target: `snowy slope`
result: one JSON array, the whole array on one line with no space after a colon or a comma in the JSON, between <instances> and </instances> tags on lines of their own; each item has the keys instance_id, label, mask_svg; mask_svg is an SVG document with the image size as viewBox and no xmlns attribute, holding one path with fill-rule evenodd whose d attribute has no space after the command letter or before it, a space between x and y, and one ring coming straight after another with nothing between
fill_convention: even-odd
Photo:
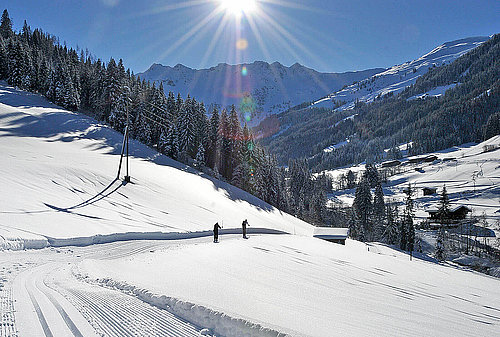
<instances>
[{"instance_id":1,"label":"snowy slope","mask_svg":"<svg viewBox=\"0 0 500 337\"><path fill-rule=\"evenodd\" d=\"M332 108L339 101L343 102L343 105L336 109L341 110L345 110L353 108L356 100L364 102L373 102L376 98L389 94L397 94L409 86L415 83L418 78L427 72L430 68L439 66L453 62L457 58L478 46L482 43L489 39L489 37L472 37L444 43L418 59L394 66L387 70L365 79L357 83L353 84L333 93L322 99L314 102L312 106Z\"/></svg>"},{"instance_id":2,"label":"snowy slope","mask_svg":"<svg viewBox=\"0 0 500 337\"><path fill-rule=\"evenodd\" d=\"M383 185L386 198L402 201L405 195L403 191L410 183L418 189L416 199L417 217L424 220L428 215L425 210L437 207L439 195L423 196L422 187L437 188L439 193L445 184L449 195L451 207L465 205L474 209L475 215L481 215L484 211L491 226L500 219L500 136L496 136L486 141L478 144L466 144L434 153L439 158L435 162L429 163L410 164L407 158L401 160L400 173L392 176L388 179L388 183ZM336 191L332 196L333 200L341 201L351 205L354 198L354 190ZM360 165L355 167L326 171L335 179L341 173L346 173L349 169L355 172L363 173L364 167ZM496 150L484 152L485 146L489 146Z\"/></svg>"},{"instance_id":3,"label":"snowy slope","mask_svg":"<svg viewBox=\"0 0 500 337\"><path fill-rule=\"evenodd\" d=\"M250 64L230 65L221 63L215 67L198 70L189 68L179 64L173 67L154 64L145 72L138 74L141 78L157 83L162 82L165 92L172 91L185 97L189 94L208 106L214 103L224 106L234 104L240 111L255 110L255 118L260 119L269 114L278 113L298 104L317 99L344 86L371 76L384 70L380 68L356 72L336 73L321 73L303 66L297 63L289 67L284 66L277 62L270 64L262 61L258 61Z\"/></svg>"},{"instance_id":4,"label":"snowy slope","mask_svg":"<svg viewBox=\"0 0 500 337\"><path fill-rule=\"evenodd\" d=\"M239 228L243 219L247 218L252 228L263 228L308 235L312 233L311 226L287 214L283 213L240 189L203 175L197 171L159 154L135 141L131 141L130 173L133 182L125 185L120 180L116 180L122 136L116 132L83 115L66 111L48 102L39 95L23 92L7 86L3 82L0 86L0 224L0 248L22 249L26 247L39 248L49 244L86 244L116 239L161 237L161 233L181 233L210 231L216 220L227 228Z\"/></svg>"},{"instance_id":5,"label":"snowy slope","mask_svg":"<svg viewBox=\"0 0 500 337\"><path fill-rule=\"evenodd\" d=\"M500 293L499 280L479 274L416 259L409 261L408 256L381 245L366 245L349 239L345 247L312 238L281 236L251 236L249 240L239 239L224 239L217 245L210 243L183 244L116 260L85 260L79 269L91 279L100 279L101 283L127 290L152 303L186 315L190 320L211 328L217 335L234 336L277 336L277 333L253 333L249 328L253 324L293 336L490 336L497 335L500 322L499 313Z\"/></svg>"}]
</instances>

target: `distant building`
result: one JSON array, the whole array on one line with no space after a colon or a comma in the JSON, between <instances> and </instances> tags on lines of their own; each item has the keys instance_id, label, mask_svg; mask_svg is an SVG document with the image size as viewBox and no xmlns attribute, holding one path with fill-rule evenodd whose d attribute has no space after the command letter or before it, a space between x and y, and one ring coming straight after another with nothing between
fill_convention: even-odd
<instances>
[{"instance_id":1,"label":"distant building","mask_svg":"<svg viewBox=\"0 0 500 337\"><path fill-rule=\"evenodd\" d=\"M459 205L451 209L450 210L447 218L442 220L447 220L456 223L460 221L465 219L468 213L472 212L472 210L468 207L463 205ZM439 213L439 210L435 209L430 209L426 211L429 213L429 218L427 219L431 222L437 222L441 220Z\"/></svg>"},{"instance_id":2,"label":"distant building","mask_svg":"<svg viewBox=\"0 0 500 337\"><path fill-rule=\"evenodd\" d=\"M389 161L386 161L381 164L381 166L382 168L393 167L397 166L401 164L401 161L397 160L393 160Z\"/></svg>"},{"instance_id":3,"label":"distant building","mask_svg":"<svg viewBox=\"0 0 500 337\"><path fill-rule=\"evenodd\" d=\"M348 235L349 229L347 228L322 227L316 227L314 231L313 237L322 239L327 241L344 245Z\"/></svg>"},{"instance_id":4,"label":"distant building","mask_svg":"<svg viewBox=\"0 0 500 337\"><path fill-rule=\"evenodd\" d=\"M431 195L433 195L437 193L437 188L433 188L426 187L422 188L424 196Z\"/></svg>"}]
</instances>

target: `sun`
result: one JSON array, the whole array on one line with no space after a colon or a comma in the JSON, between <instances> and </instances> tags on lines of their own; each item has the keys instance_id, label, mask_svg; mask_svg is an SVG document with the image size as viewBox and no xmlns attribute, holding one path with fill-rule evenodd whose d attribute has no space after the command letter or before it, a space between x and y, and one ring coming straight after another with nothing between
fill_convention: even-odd
<instances>
[{"instance_id":1,"label":"sun","mask_svg":"<svg viewBox=\"0 0 500 337\"><path fill-rule=\"evenodd\" d=\"M242 16L243 14L248 15L255 11L257 8L257 0L219 0L221 8L227 12L235 16Z\"/></svg>"}]
</instances>

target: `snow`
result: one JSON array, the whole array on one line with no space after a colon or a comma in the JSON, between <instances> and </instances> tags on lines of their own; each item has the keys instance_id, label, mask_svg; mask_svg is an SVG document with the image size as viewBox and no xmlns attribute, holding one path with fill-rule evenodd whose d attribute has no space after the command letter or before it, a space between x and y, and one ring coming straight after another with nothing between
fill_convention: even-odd
<instances>
[{"instance_id":1,"label":"snow","mask_svg":"<svg viewBox=\"0 0 500 337\"><path fill-rule=\"evenodd\" d=\"M39 95L27 93L8 86L3 83L0 87L0 182L2 189L0 196L0 249L40 248L49 245L83 245L116 240L173 238L209 235L215 221L223 224L225 229L241 229L241 222L246 218L254 229L270 230L311 235L313 227L296 218L281 212L268 204L237 188L207 176L189 167L172 160L133 140L131 144L130 173L133 183L125 184L116 179L122 140L121 135L96 121L81 114L66 111L48 102Z\"/></svg>"},{"instance_id":2,"label":"snow","mask_svg":"<svg viewBox=\"0 0 500 337\"><path fill-rule=\"evenodd\" d=\"M248 124L255 125L270 114L279 113L304 102L308 102L324 96L346 85L373 75L383 70L382 68L372 69L362 71L341 73L320 73L297 63L289 67L283 65L277 62L271 64L257 60L256 62L236 65L230 65L222 63L208 69L193 69L180 65L173 67L154 64L145 72L138 74L141 78L158 83L162 82L166 92L171 91L179 93L185 98L188 94L209 106L215 104L225 107L234 104L238 110L246 96L247 107L255 113ZM243 66L247 70L246 75L242 75ZM240 110L246 110L242 105Z\"/></svg>"},{"instance_id":3,"label":"snow","mask_svg":"<svg viewBox=\"0 0 500 337\"><path fill-rule=\"evenodd\" d=\"M253 332L222 321L230 317L244 326L243 322L252 322L261 329L296 336L325 336L342 335L365 336L399 336L406 335L459 336L495 335L498 330L498 306L500 295L497 279L476 273L417 259L410 262L407 255L382 245L367 245L348 239L345 247L314 238L288 235L268 236L253 235L247 240L240 238L225 238L218 244L198 242L170 247L111 261L86 259L80 266L80 273L91 279L131 289L146 300L170 305L175 312L177 307L185 308L186 303L196 304L188 314L193 322L209 315L214 323L213 332L221 334L219 327L230 335L251 336Z\"/></svg>"},{"instance_id":4,"label":"snow","mask_svg":"<svg viewBox=\"0 0 500 337\"><path fill-rule=\"evenodd\" d=\"M416 258L410 262L406 254L380 244L365 244L347 239L345 247L313 238L313 227L280 211L242 191L158 154L136 142L131 142L132 156L130 163L132 182L127 185L115 180L122 136L92 119L54 106L41 97L0 84L0 186L0 246L7 251L0 252L0 311L2 334L30 336L51 335L110 335L121 336L144 335L291 336L373 335L492 336L498 331L500 294L497 279L451 265L441 265ZM500 135L482 144L465 146L439 153L439 157L454 156L467 173L479 167L482 173L475 184L483 203L498 191L498 150L484 153L481 146L500 144ZM423 170L435 170L435 182L450 178L450 190L468 187L460 182L461 173L452 176L454 162L430 163ZM225 226L219 244L214 244L209 236L216 220ZM250 224L249 239L241 239L240 224L246 217ZM78 244L85 247L46 247ZM38 250L14 251L25 248L42 248ZM398 184L389 186L397 193ZM449 197L455 203L455 193Z\"/></svg>"},{"instance_id":5,"label":"snow","mask_svg":"<svg viewBox=\"0 0 500 337\"><path fill-rule=\"evenodd\" d=\"M430 68L448 64L452 62L459 57L473 49L489 39L489 37L473 37L444 43L418 59L394 66L385 71L377 74L332 93L327 97L315 102L312 106L321 107L333 108L335 103L339 101L345 102L345 104L337 108L338 111L353 109L356 100L369 103L390 93L397 94L416 82L417 78L426 73ZM440 90L444 93L446 89L437 89L436 95L438 95Z\"/></svg>"},{"instance_id":6,"label":"snow","mask_svg":"<svg viewBox=\"0 0 500 337\"><path fill-rule=\"evenodd\" d=\"M460 84L461 83L454 83L447 85L443 86L439 86L425 93L418 95L413 96L408 98L407 100L424 99L431 97L439 97L443 95L444 95L447 90L451 89Z\"/></svg>"},{"instance_id":7,"label":"snow","mask_svg":"<svg viewBox=\"0 0 500 337\"><path fill-rule=\"evenodd\" d=\"M403 201L405 197L404 190L410 182L417 189L416 202L416 217L422 220L428 216L426 210L437 208L440 193L444 184L446 186L452 208L463 205L473 209L475 215L485 214L490 225L500 220L500 136L496 136L478 144L470 143L429 154L438 156L438 160L431 163L410 164L407 157L400 160L404 163L399 166L400 173L392 176L388 179L388 183L383 185L385 194L387 198L399 201ZM346 190L333 192L336 199L351 205L354 198L354 190ZM328 171L324 172L336 179L341 174L351 170L358 173L364 171L364 165L357 166ZM423 197L423 187L437 188L438 194ZM484 151L487 145L496 150L486 152ZM476 179L474 187L473 175Z\"/></svg>"},{"instance_id":8,"label":"snow","mask_svg":"<svg viewBox=\"0 0 500 337\"><path fill-rule=\"evenodd\" d=\"M349 139L346 139L346 140L332 145L324 149L323 152L328 153L338 149L341 148L349 143Z\"/></svg>"}]
</instances>

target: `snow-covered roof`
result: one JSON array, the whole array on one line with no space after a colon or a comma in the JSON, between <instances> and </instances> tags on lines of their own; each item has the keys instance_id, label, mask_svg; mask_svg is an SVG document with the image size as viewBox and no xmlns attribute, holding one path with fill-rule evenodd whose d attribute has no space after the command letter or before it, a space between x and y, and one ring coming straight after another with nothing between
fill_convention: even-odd
<instances>
[{"instance_id":1,"label":"snow-covered roof","mask_svg":"<svg viewBox=\"0 0 500 337\"><path fill-rule=\"evenodd\" d=\"M347 228L343 228L323 227L316 227L314 230L313 236L319 238L332 238L343 239L347 238L349 229Z\"/></svg>"},{"instance_id":2,"label":"snow-covered roof","mask_svg":"<svg viewBox=\"0 0 500 337\"><path fill-rule=\"evenodd\" d=\"M450 212L453 213L457 211L461 208L466 208L468 212L473 211L468 207L463 205L459 205L449 209ZM427 209L426 212L431 213L437 213L439 210L435 208L430 208L432 209Z\"/></svg>"}]
</instances>

